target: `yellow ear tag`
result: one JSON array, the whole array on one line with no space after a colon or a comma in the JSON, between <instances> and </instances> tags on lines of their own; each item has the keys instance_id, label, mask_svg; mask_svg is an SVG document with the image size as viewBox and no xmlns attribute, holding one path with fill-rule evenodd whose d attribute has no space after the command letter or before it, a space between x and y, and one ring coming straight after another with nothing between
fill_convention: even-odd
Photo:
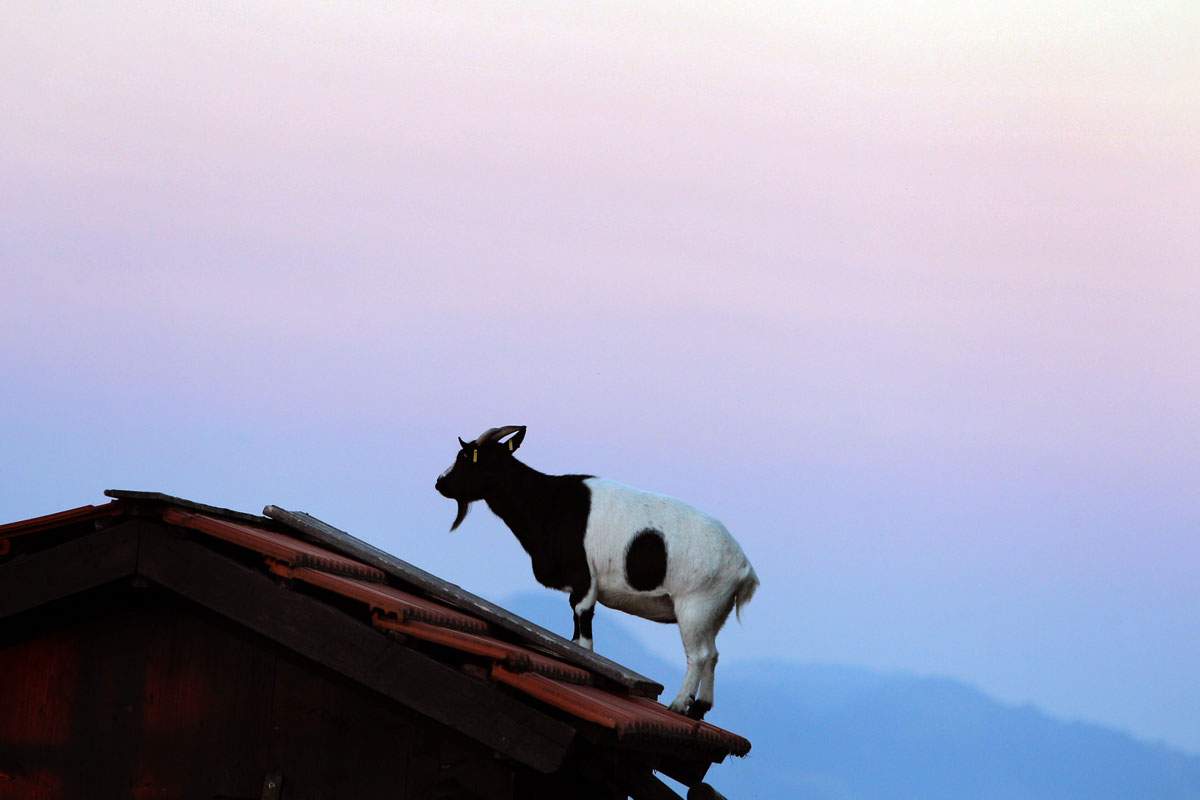
<instances>
[{"instance_id":1,"label":"yellow ear tag","mask_svg":"<svg viewBox=\"0 0 1200 800\"><path fill-rule=\"evenodd\" d=\"M509 440L508 444L508 448L511 453L514 449L512 440Z\"/></svg>"},{"instance_id":2,"label":"yellow ear tag","mask_svg":"<svg viewBox=\"0 0 1200 800\"><path fill-rule=\"evenodd\" d=\"M476 463L478 460L478 451L476 448L473 452L473 463Z\"/></svg>"}]
</instances>

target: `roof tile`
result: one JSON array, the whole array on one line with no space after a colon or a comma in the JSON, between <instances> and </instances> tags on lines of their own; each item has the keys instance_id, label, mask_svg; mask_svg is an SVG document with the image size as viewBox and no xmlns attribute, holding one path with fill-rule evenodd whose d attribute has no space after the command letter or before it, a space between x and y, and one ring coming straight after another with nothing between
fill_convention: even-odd
<instances>
[{"instance_id":1,"label":"roof tile","mask_svg":"<svg viewBox=\"0 0 1200 800\"><path fill-rule=\"evenodd\" d=\"M515 673L496 663L491 671L493 677L553 706L593 723L612 729L620 736L637 736L689 741L699 746L719 748L737 756L745 755L751 747L748 740L710 724L683 716L654 701L627 695L620 695L592 687L566 684L532 673Z\"/></svg>"},{"instance_id":2,"label":"roof tile","mask_svg":"<svg viewBox=\"0 0 1200 800\"><path fill-rule=\"evenodd\" d=\"M414 620L447 627L486 633L488 629L483 621L433 602L385 585L366 582L309 568L296 568L293 573L294 578L369 604L373 610L377 609L387 614L394 614L402 620Z\"/></svg>"},{"instance_id":3,"label":"roof tile","mask_svg":"<svg viewBox=\"0 0 1200 800\"><path fill-rule=\"evenodd\" d=\"M168 507L161 512L164 521L204 533L250 549L294 567L311 567L335 573L352 575L380 582L386 581L386 574L381 570L301 541L293 537L242 524Z\"/></svg>"}]
</instances>

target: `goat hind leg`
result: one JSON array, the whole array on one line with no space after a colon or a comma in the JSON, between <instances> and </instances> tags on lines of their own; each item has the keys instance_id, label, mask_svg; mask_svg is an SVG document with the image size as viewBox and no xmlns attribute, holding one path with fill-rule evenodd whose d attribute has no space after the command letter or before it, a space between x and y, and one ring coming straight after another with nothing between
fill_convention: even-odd
<instances>
[{"instance_id":1,"label":"goat hind leg","mask_svg":"<svg viewBox=\"0 0 1200 800\"><path fill-rule=\"evenodd\" d=\"M671 709L700 720L713 706L715 669L718 659L716 637L732 609L732 602L713 602L706 598L695 603L677 604L676 611L688 665L688 670L678 697L671 704Z\"/></svg>"},{"instance_id":2,"label":"goat hind leg","mask_svg":"<svg viewBox=\"0 0 1200 800\"><path fill-rule=\"evenodd\" d=\"M719 656L715 643L715 633L706 637L707 641L703 649L709 655L701 661L699 672L699 690L694 700L687 710L687 715L698 720L703 719L704 715L712 708L714 699L714 684L715 670Z\"/></svg>"},{"instance_id":3,"label":"goat hind leg","mask_svg":"<svg viewBox=\"0 0 1200 800\"><path fill-rule=\"evenodd\" d=\"M678 695L670 705L670 709L678 713L685 713L699 720L712 705L712 675L715 668L717 653L715 646L715 638L719 625L714 614L708 604L694 604L676 603L676 613L687 662L687 671ZM697 697L698 688L702 693Z\"/></svg>"},{"instance_id":4,"label":"goat hind leg","mask_svg":"<svg viewBox=\"0 0 1200 800\"><path fill-rule=\"evenodd\" d=\"M704 641L702 649L708 656L702 664L700 689L696 701L689 710L689 716L693 716L697 719L702 719L705 713L712 708L714 700L714 689L715 671L719 656L716 644L717 635L725 623L733 608L733 597L723 604L710 607L713 613L707 625L702 628L701 636Z\"/></svg>"},{"instance_id":5,"label":"goat hind leg","mask_svg":"<svg viewBox=\"0 0 1200 800\"><path fill-rule=\"evenodd\" d=\"M681 687L678 694L669 707L671 711L682 714L686 714L694 702L695 693L700 681L700 666L689 658L686 673Z\"/></svg>"}]
</instances>

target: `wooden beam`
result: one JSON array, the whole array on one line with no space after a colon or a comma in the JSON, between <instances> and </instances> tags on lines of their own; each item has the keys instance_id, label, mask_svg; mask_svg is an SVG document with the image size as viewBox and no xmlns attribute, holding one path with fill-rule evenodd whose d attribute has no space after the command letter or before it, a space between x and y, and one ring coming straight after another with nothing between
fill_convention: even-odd
<instances>
[{"instance_id":1,"label":"wooden beam","mask_svg":"<svg viewBox=\"0 0 1200 800\"><path fill-rule=\"evenodd\" d=\"M718 792L712 787L705 783L700 783L690 788L687 796L687 800L726 800L725 796Z\"/></svg>"},{"instance_id":2,"label":"wooden beam","mask_svg":"<svg viewBox=\"0 0 1200 800\"><path fill-rule=\"evenodd\" d=\"M522 642L535 645L547 652L591 671L619 685L632 694L656 699L663 691L662 685L626 667L583 648L511 612L354 537L304 512L294 512L269 505L264 508L264 515L291 528L306 538L383 570L403 582L413 585L436 599L477 615L500 628L518 636Z\"/></svg>"},{"instance_id":3,"label":"wooden beam","mask_svg":"<svg viewBox=\"0 0 1200 800\"><path fill-rule=\"evenodd\" d=\"M486 683L478 681L394 641L368 625L325 603L277 584L269 576L232 561L199 544L176 537L164 529L144 535L139 560L139 572L152 581L273 640L286 647L530 767L547 773L559 768L574 737L574 729L535 710Z\"/></svg>"},{"instance_id":4,"label":"wooden beam","mask_svg":"<svg viewBox=\"0 0 1200 800\"><path fill-rule=\"evenodd\" d=\"M264 525L268 520L259 516L220 507L212 506L156 492L111 489L103 491L105 496L116 499L129 501L131 505L140 503L152 506L172 506L203 514L255 525Z\"/></svg>"},{"instance_id":5,"label":"wooden beam","mask_svg":"<svg viewBox=\"0 0 1200 800\"><path fill-rule=\"evenodd\" d=\"M709 759L685 759L677 757L664 757L657 766L657 770L663 774L689 787L700 783L703 779L712 763Z\"/></svg>"},{"instance_id":6,"label":"wooden beam","mask_svg":"<svg viewBox=\"0 0 1200 800\"><path fill-rule=\"evenodd\" d=\"M140 530L143 522L131 520L0 565L0 618L4 618L21 612L134 574L136 570Z\"/></svg>"},{"instance_id":7,"label":"wooden beam","mask_svg":"<svg viewBox=\"0 0 1200 800\"><path fill-rule=\"evenodd\" d=\"M681 800L680 796L660 780L648 769L625 769L623 773L623 785L628 789L631 800Z\"/></svg>"}]
</instances>

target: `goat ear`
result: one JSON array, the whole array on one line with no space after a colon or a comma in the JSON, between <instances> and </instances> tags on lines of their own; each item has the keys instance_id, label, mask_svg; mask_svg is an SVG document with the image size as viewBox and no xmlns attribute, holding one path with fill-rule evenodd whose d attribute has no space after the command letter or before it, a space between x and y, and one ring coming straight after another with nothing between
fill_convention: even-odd
<instances>
[{"instance_id":1,"label":"goat ear","mask_svg":"<svg viewBox=\"0 0 1200 800\"><path fill-rule=\"evenodd\" d=\"M461 448L465 450L473 446L472 443L464 442L459 436L458 441L460 442Z\"/></svg>"},{"instance_id":2,"label":"goat ear","mask_svg":"<svg viewBox=\"0 0 1200 800\"><path fill-rule=\"evenodd\" d=\"M516 450L521 444L526 433L526 426L520 426L518 431L507 441L507 448L510 452Z\"/></svg>"}]
</instances>

